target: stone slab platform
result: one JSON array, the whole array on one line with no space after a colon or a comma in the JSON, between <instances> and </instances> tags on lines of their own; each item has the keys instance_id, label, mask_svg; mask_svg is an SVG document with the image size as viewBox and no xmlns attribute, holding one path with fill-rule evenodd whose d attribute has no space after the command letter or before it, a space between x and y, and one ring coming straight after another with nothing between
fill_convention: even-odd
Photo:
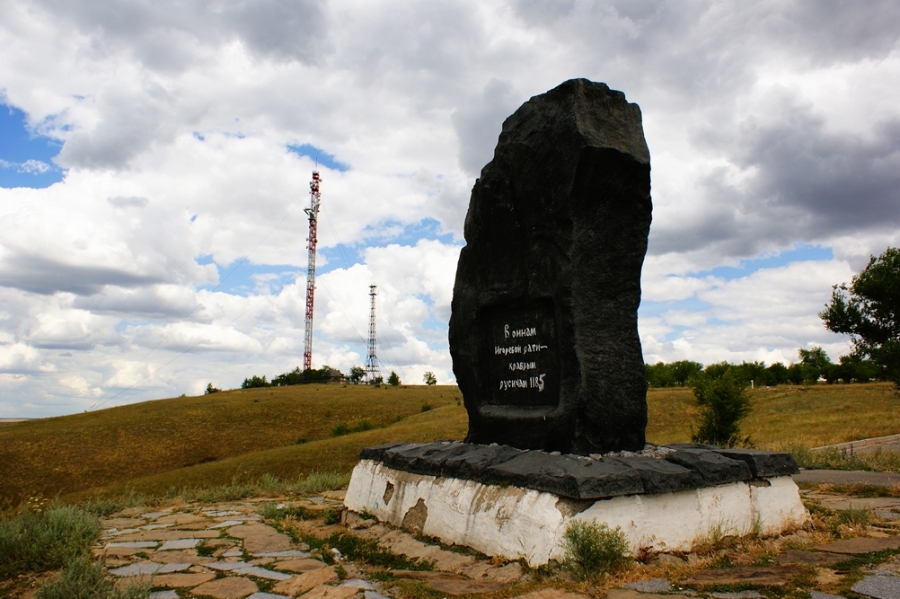
<instances>
[{"instance_id":1,"label":"stone slab platform","mask_svg":"<svg viewBox=\"0 0 900 599\"><path fill-rule=\"evenodd\" d=\"M521 450L503 445L481 445L452 441L425 443L394 443L363 449L359 458L380 463L392 469L423 475L471 480L491 485L510 485L546 492L573 499L601 499L627 495L667 493L750 480L792 475L800 472L791 454L744 449L723 449L713 446L686 444L674 444L639 454L628 454L612 457L564 455L535 450Z\"/></svg>"},{"instance_id":2,"label":"stone slab platform","mask_svg":"<svg viewBox=\"0 0 900 599\"><path fill-rule=\"evenodd\" d=\"M549 454L539 451L523 451L499 445L483 446L454 442L424 444L393 444L365 449L353 473L344 504L352 512L371 514L381 521L440 539L446 543L468 546L488 555L525 560L534 567L562 557L560 542L570 520L606 522L611 528L620 527L634 550L687 551L713 531L736 536L755 532L774 536L809 519L791 475L798 469L788 454L680 445L642 456L588 457Z\"/></svg>"}]
</instances>

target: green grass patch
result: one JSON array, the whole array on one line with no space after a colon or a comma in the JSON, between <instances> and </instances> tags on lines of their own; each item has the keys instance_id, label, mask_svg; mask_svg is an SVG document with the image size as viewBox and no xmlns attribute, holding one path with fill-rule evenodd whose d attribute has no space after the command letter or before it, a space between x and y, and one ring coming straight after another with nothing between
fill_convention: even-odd
<instances>
[{"instance_id":1,"label":"green grass patch","mask_svg":"<svg viewBox=\"0 0 900 599\"><path fill-rule=\"evenodd\" d=\"M318 550L326 562L330 564L334 562L332 548L337 549L344 558L356 562L362 562L374 567L389 570L406 570L429 571L433 570L433 563L394 554L380 547L375 539L365 539L341 532L335 533L324 539L301 532L294 528L290 528L285 531L297 541L305 543L311 548Z\"/></svg>"},{"instance_id":2,"label":"green grass patch","mask_svg":"<svg viewBox=\"0 0 900 599\"><path fill-rule=\"evenodd\" d=\"M620 569L632 561L628 542L620 527L612 529L605 523L595 521L571 520L566 529L561 544L565 553L562 565L582 580Z\"/></svg>"},{"instance_id":3,"label":"green grass patch","mask_svg":"<svg viewBox=\"0 0 900 599\"><path fill-rule=\"evenodd\" d=\"M58 569L83 556L89 556L92 544L100 537L101 531L99 521L94 515L73 506L52 506L42 512L26 511L0 521L0 579L9 578L16 575L29 572L40 572Z\"/></svg>"},{"instance_id":4,"label":"green grass patch","mask_svg":"<svg viewBox=\"0 0 900 599\"><path fill-rule=\"evenodd\" d=\"M349 425L345 423L341 423L331 429L331 436L334 437L360 432L368 431L374 429L375 425L370 420L366 418L353 425Z\"/></svg>"},{"instance_id":5,"label":"green grass patch","mask_svg":"<svg viewBox=\"0 0 900 599\"><path fill-rule=\"evenodd\" d=\"M92 562L88 556L70 560L63 569L58 579L42 587L36 594L36 599L145 599L149 597L151 587L149 583L131 585L122 590L117 590L112 582L106 575L105 570L100 563Z\"/></svg>"}]
</instances>

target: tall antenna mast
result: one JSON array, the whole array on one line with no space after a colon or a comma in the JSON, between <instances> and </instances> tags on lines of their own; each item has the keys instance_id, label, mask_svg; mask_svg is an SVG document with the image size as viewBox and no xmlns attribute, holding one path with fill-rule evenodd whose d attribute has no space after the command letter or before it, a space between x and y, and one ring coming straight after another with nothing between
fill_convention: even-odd
<instances>
[{"instance_id":1,"label":"tall antenna mast","mask_svg":"<svg viewBox=\"0 0 900 599\"><path fill-rule=\"evenodd\" d=\"M371 284L369 294L371 299L370 304L370 312L368 342L368 350L366 364L366 375L367 381L371 383L377 378L381 376L380 370L377 364L376 351L376 335L375 312L377 289L375 284Z\"/></svg>"},{"instance_id":2,"label":"tall antenna mast","mask_svg":"<svg viewBox=\"0 0 900 599\"><path fill-rule=\"evenodd\" d=\"M312 179L310 183L310 206L303 211L308 215L309 225L308 250L308 266L306 296L305 325L305 341L303 359L303 371L310 370L312 366L312 351L315 281L317 234L317 218L321 201L320 190L321 177L317 169L312 172Z\"/></svg>"}]
</instances>

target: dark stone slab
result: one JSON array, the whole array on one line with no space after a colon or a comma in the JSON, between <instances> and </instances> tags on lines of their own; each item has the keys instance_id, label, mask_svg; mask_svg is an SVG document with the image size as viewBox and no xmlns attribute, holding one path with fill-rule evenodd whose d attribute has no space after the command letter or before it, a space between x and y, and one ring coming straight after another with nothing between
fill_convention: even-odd
<instances>
[{"instance_id":1,"label":"dark stone slab","mask_svg":"<svg viewBox=\"0 0 900 599\"><path fill-rule=\"evenodd\" d=\"M744 461L750 469L754 477L786 476L799 473L799 469L794 459L788 452L770 452L751 449L724 449L716 448L712 450L729 459Z\"/></svg>"},{"instance_id":2,"label":"dark stone slab","mask_svg":"<svg viewBox=\"0 0 900 599\"><path fill-rule=\"evenodd\" d=\"M705 483L703 476L696 472L683 466L665 460L643 457L630 457L626 458L604 458L604 461L625 465L638 473L642 481L643 493L648 494L654 494L679 491L689 489L702 487Z\"/></svg>"},{"instance_id":3,"label":"dark stone slab","mask_svg":"<svg viewBox=\"0 0 900 599\"><path fill-rule=\"evenodd\" d=\"M389 449L408 444L401 442L391 443L363 448L360 454L360 459L373 460L383 462L385 453Z\"/></svg>"},{"instance_id":4,"label":"dark stone slab","mask_svg":"<svg viewBox=\"0 0 900 599\"><path fill-rule=\"evenodd\" d=\"M620 450L638 451L644 448L647 417L645 373L637 324L641 274L651 219L650 158L642 128L640 108L603 84L577 78L529 100L504 122L492 162L485 166L473 189L464 229L466 242L458 262L449 328L449 342L453 368L470 418L467 441L584 455Z\"/></svg>"},{"instance_id":5,"label":"dark stone slab","mask_svg":"<svg viewBox=\"0 0 900 599\"><path fill-rule=\"evenodd\" d=\"M791 565L789 566L742 566L727 568L704 570L695 573L684 583L688 585L703 587L716 585L736 585L740 584L764 586L775 586L782 587L788 585L795 579L808 573L807 568L801 566Z\"/></svg>"},{"instance_id":6,"label":"dark stone slab","mask_svg":"<svg viewBox=\"0 0 900 599\"><path fill-rule=\"evenodd\" d=\"M730 459L714 451L701 449L686 449L675 451L665 456L665 460L676 464L690 470L702 478L703 486L719 485L753 478L750 468L744 461Z\"/></svg>"},{"instance_id":7,"label":"dark stone slab","mask_svg":"<svg viewBox=\"0 0 900 599\"><path fill-rule=\"evenodd\" d=\"M716 451L697 449L678 450L661 457L636 456L599 458L518 449L497 444L485 445L446 441L425 444L395 443L366 448L360 454L361 459L375 460L390 468L425 475L450 477L490 484L505 484L542 491L577 500L592 500L631 494L656 494L704 487L755 478L746 462L727 458ZM759 452L758 461L763 461L765 452Z\"/></svg>"},{"instance_id":8,"label":"dark stone slab","mask_svg":"<svg viewBox=\"0 0 900 599\"><path fill-rule=\"evenodd\" d=\"M639 472L623 464L565 455L554 456L540 451L527 451L505 462L491 466L485 470L484 476L487 481L496 480L520 487L534 489L576 499L596 499L626 495L642 494L644 489Z\"/></svg>"}]
</instances>

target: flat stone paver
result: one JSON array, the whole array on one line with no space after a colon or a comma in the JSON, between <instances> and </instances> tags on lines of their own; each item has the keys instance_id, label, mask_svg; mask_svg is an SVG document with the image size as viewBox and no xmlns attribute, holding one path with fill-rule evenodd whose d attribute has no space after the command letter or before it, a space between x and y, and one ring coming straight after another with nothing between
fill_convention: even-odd
<instances>
[{"instance_id":1,"label":"flat stone paver","mask_svg":"<svg viewBox=\"0 0 900 599\"><path fill-rule=\"evenodd\" d=\"M146 574L162 574L183 571L189 568L194 564L188 563L169 564L147 563L137 563L108 571L113 575L121 577L128 577Z\"/></svg>"},{"instance_id":2,"label":"flat stone paver","mask_svg":"<svg viewBox=\"0 0 900 599\"><path fill-rule=\"evenodd\" d=\"M814 551L788 550L780 554L776 559L779 564L829 565L835 564L848 559L846 555L834 553Z\"/></svg>"},{"instance_id":3,"label":"flat stone paver","mask_svg":"<svg viewBox=\"0 0 900 599\"><path fill-rule=\"evenodd\" d=\"M310 556L310 553L306 551L296 550L288 550L284 551L264 552L256 554L258 557L295 558L306 558Z\"/></svg>"},{"instance_id":4,"label":"flat stone paver","mask_svg":"<svg viewBox=\"0 0 900 599\"><path fill-rule=\"evenodd\" d=\"M847 598L841 595L836 595L814 590L809 591L811 599L845 599Z\"/></svg>"},{"instance_id":5,"label":"flat stone paver","mask_svg":"<svg viewBox=\"0 0 900 599\"><path fill-rule=\"evenodd\" d=\"M242 539L244 551L254 555L292 550L293 544L288 536L280 533L270 526L259 523L235 525L227 530L228 536Z\"/></svg>"},{"instance_id":6,"label":"flat stone paver","mask_svg":"<svg viewBox=\"0 0 900 599\"><path fill-rule=\"evenodd\" d=\"M881 538L867 538L863 537L847 539L816 547L817 550L835 553L858 555L889 549L895 549L900 548L900 536L893 536Z\"/></svg>"},{"instance_id":7,"label":"flat stone paver","mask_svg":"<svg viewBox=\"0 0 900 599\"><path fill-rule=\"evenodd\" d=\"M213 562L204 564L205 567L221 571L228 571L237 573L243 575L247 575L272 580L283 581L292 578L291 575L270 570L241 561L237 562Z\"/></svg>"},{"instance_id":8,"label":"flat stone paver","mask_svg":"<svg viewBox=\"0 0 900 599\"><path fill-rule=\"evenodd\" d=\"M618 588L607 591L607 599L687 599L687 595L673 594L661 594L643 593L631 589ZM573 593L564 593L560 591L555 592L564 594L559 599L575 599L582 598L586 599L586 596ZM533 593L529 593L520 597L527 597ZM558 599L554 596L545 599ZM553 589L547 589L544 591L550 591Z\"/></svg>"},{"instance_id":9,"label":"flat stone paver","mask_svg":"<svg viewBox=\"0 0 900 599\"><path fill-rule=\"evenodd\" d=\"M390 599L389 597L373 591L365 591L364 594L365 599Z\"/></svg>"},{"instance_id":10,"label":"flat stone paver","mask_svg":"<svg viewBox=\"0 0 900 599\"><path fill-rule=\"evenodd\" d=\"M125 542L110 542L105 545L105 548L155 548L160 544L155 541L127 541Z\"/></svg>"},{"instance_id":11,"label":"flat stone paver","mask_svg":"<svg viewBox=\"0 0 900 599\"><path fill-rule=\"evenodd\" d=\"M425 581L425 584L431 588L445 594L454 596L463 595L494 592L510 585L504 582L485 580L471 580L463 579L457 580L450 579L444 580Z\"/></svg>"},{"instance_id":12,"label":"flat stone paver","mask_svg":"<svg viewBox=\"0 0 900 599\"><path fill-rule=\"evenodd\" d=\"M273 565L276 569L299 573L303 573L324 568L328 566L319 560L305 558L303 559L289 559L277 562Z\"/></svg>"},{"instance_id":13,"label":"flat stone paver","mask_svg":"<svg viewBox=\"0 0 900 599\"><path fill-rule=\"evenodd\" d=\"M370 582L362 579L354 578L343 581L339 586L353 587L359 589L376 591L378 590L376 586Z\"/></svg>"},{"instance_id":14,"label":"flat stone paver","mask_svg":"<svg viewBox=\"0 0 900 599\"><path fill-rule=\"evenodd\" d=\"M764 599L764 596L753 590L746 590L738 592L716 592L709 594L716 599Z\"/></svg>"},{"instance_id":15,"label":"flat stone paver","mask_svg":"<svg viewBox=\"0 0 900 599\"><path fill-rule=\"evenodd\" d=\"M263 592L256 592L246 598L247 599L292 599L286 595L275 594Z\"/></svg>"},{"instance_id":16,"label":"flat stone paver","mask_svg":"<svg viewBox=\"0 0 900 599\"><path fill-rule=\"evenodd\" d=\"M551 588L546 588L520 595L512 599L588 599L587 595L563 591ZM620 591L624 589L611 589L608 593L609 599L612 599L614 591ZM640 596L639 594L633 591L627 591L625 592Z\"/></svg>"},{"instance_id":17,"label":"flat stone paver","mask_svg":"<svg viewBox=\"0 0 900 599\"><path fill-rule=\"evenodd\" d=\"M149 593L149 599L180 599L180 598L177 592L173 590L166 590L162 591L157 591Z\"/></svg>"},{"instance_id":18,"label":"flat stone paver","mask_svg":"<svg viewBox=\"0 0 900 599\"><path fill-rule=\"evenodd\" d=\"M850 591L878 599L900 599L900 578L893 576L876 575L867 577L854 584Z\"/></svg>"},{"instance_id":19,"label":"flat stone paver","mask_svg":"<svg viewBox=\"0 0 900 599\"><path fill-rule=\"evenodd\" d=\"M278 593L282 593L293 596L299 595L319 586L338 581L338 577L333 566L307 572L299 576L294 576L275 585L272 590Z\"/></svg>"},{"instance_id":20,"label":"flat stone paver","mask_svg":"<svg viewBox=\"0 0 900 599\"><path fill-rule=\"evenodd\" d=\"M188 538L186 539L182 539L167 541L159 548L159 551L181 550L194 548L202 542L202 539L196 538Z\"/></svg>"},{"instance_id":21,"label":"flat stone paver","mask_svg":"<svg viewBox=\"0 0 900 599\"><path fill-rule=\"evenodd\" d=\"M673 590L671 585L667 580L660 578L630 583L623 585L624 588L638 591L644 593L665 593Z\"/></svg>"},{"instance_id":22,"label":"flat stone paver","mask_svg":"<svg viewBox=\"0 0 900 599\"><path fill-rule=\"evenodd\" d=\"M304 599L348 599L358 593L360 590L352 587L319 586L313 589L304 595L303 594Z\"/></svg>"},{"instance_id":23,"label":"flat stone paver","mask_svg":"<svg viewBox=\"0 0 900 599\"><path fill-rule=\"evenodd\" d=\"M180 573L157 575L153 576L152 581L153 586L173 588L194 587L214 579L216 574L207 572L197 572L195 573Z\"/></svg>"},{"instance_id":24,"label":"flat stone paver","mask_svg":"<svg viewBox=\"0 0 900 599\"><path fill-rule=\"evenodd\" d=\"M191 594L198 595L207 595L219 599L242 599L258 591L257 585L252 581L246 578L240 577L227 577L205 583L193 589Z\"/></svg>"},{"instance_id":25,"label":"flat stone paver","mask_svg":"<svg viewBox=\"0 0 900 599\"><path fill-rule=\"evenodd\" d=\"M763 567L739 566L737 567L705 570L694 573L684 584L698 586L718 585L749 584L763 586L785 586L793 579L806 573L806 569L799 566L773 566Z\"/></svg>"}]
</instances>

